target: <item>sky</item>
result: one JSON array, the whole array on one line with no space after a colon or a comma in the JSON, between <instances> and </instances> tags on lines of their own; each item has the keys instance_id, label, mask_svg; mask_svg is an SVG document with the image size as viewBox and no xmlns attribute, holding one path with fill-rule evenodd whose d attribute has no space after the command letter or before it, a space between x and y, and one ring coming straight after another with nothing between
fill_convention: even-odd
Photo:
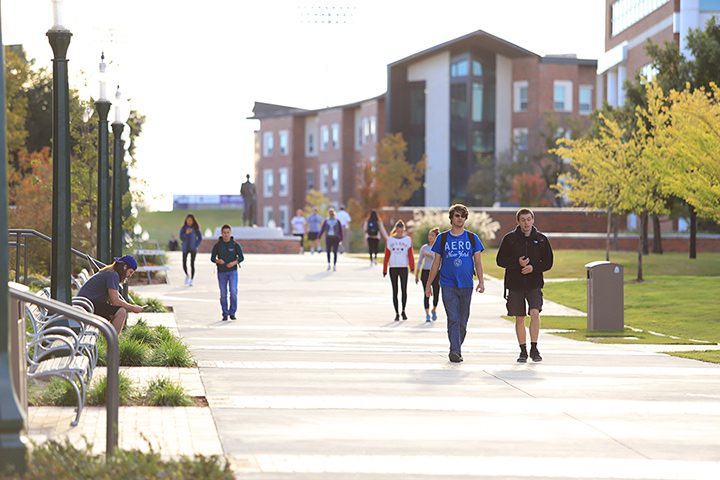
<instances>
[{"instance_id":1,"label":"sky","mask_svg":"<svg viewBox=\"0 0 720 480\"><path fill-rule=\"evenodd\" d=\"M131 187L144 193L146 209L171 210L173 194L237 194L247 172L254 176L254 133L260 122L249 119L255 101L313 109L353 102L386 92L386 65L414 53L480 29L541 55L574 53L581 58L598 58L604 51L604 0L158 0L63 0L63 23L73 34L68 53L71 87L80 90L82 98L98 97L97 73L101 50L106 55L109 85L120 84L132 107L147 117L136 151L137 168L130 174L142 179ZM52 52L45 34L53 23L52 0L2 0L2 32L4 45L22 44L37 66L51 68Z\"/></svg>"}]
</instances>

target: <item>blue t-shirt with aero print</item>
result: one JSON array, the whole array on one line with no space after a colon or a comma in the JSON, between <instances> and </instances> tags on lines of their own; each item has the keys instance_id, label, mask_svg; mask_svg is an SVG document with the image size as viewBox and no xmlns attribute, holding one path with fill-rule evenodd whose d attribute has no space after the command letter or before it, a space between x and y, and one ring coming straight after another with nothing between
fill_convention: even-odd
<instances>
[{"instance_id":1,"label":"blue t-shirt with aero print","mask_svg":"<svg viewBox=\"0 0 720 480\"><path fill-rule=\"evenodd\" d=\"M442 256L442 261L440 269L440 287L473 288L473 282L474 262L473 257L474 253L483 251L484 247L477 235L471 232L465 231L460 236L454 236L448 231L440 234L437 239L433 244L432 251ZM447 238L445 243L444 252L441 252L442 244L441 237L446 234ZM474 238L474 245L470 238L471 234Z\"/></svg>"}]
</instances>

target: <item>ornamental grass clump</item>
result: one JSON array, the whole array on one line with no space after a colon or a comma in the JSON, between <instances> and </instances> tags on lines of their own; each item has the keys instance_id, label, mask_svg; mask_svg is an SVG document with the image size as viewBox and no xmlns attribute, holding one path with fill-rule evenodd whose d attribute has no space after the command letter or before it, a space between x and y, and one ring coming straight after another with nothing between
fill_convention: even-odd
<instances>
[{"instance_id":1,"label":"ornamental grass clump","mask_svg":"<svg viewBox=\"0 0 720 480\"><path fill-rule=\"evenodd\" d=\"M105 405L107 385L107 377L103 376L94 381L87 393L86 404L92 406ZM137 395L137 390L129 376L123 372L119 372L119 405L127 405L131 404Z\"/></svg>"},{"instance_id":2,"label":"ornamental grass clump","mask_svg":"<svg viewBox=\"0 0 720 480\"><path fill-rule=\"evenodd\" d=\"M161 377L151 381L148 385L145 399L147 404L151 406L193 406L193 401L180 384L173 382L167 378Z\"/></svg>"},{"instance_id":3,"label":"ornamental grass clump","mask_svg":"<svg viewBox=\"0 0 720 480\"><path fill-rule=\"evenodd\" d=\"M418 248L425 243L427 243L427 234L434 227L439 227L441 232L450 229L448 210L429 210L415 210L412 222L408 222L408 227L411 228L414 246ZM496 239L496 233L500 227L499 222L495 221L485 212L473 212L471 209L464 228L467 230L477 234L480 238L483 244L487 247L490 241Z\"/></svg>"},{"instance_id":4,"label":"ornamental grass clump","mask_svg":"<svg viewBox=\"0 0 720 480\"><path fill-rule=\"evenodd\" d=\"M154 346L149 363L155 366L180 367L192 367L194 363L187 347L181 340L173 336L162 340Z\"/></svg>"}]
</instances>

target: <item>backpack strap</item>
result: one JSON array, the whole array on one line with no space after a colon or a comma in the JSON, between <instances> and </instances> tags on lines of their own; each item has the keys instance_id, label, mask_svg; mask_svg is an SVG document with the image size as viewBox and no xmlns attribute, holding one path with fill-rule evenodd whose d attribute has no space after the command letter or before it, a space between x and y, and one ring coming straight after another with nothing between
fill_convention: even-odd
<instances>
[{"instance_id":1,"label":"backpack strap","mask_svg":"<svg viewBox=\"0 0 720 480\"><path fill-rule=\"evenodd\" d=\"M441 249L441 259L444 253L447 240L448 232L449 231L446 231L441 233L440 238L441 242L440 247L441 245L440 251Z\"/></svg>"}]
</instances>

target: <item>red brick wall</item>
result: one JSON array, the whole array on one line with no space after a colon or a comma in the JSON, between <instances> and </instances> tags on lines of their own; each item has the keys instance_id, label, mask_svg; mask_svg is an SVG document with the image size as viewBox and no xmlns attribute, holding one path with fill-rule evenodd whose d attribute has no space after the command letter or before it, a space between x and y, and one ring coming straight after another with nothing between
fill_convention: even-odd
<instances>
[{"instance_id":1,"label":"red brick wall","mask_svg":"<svg viewBox=\"0 0 720 480\"><path fill-rule=\"evenodd\" d=\"M549 238L554 249L605 249L606 243L605 237L580 237L570 236L554 235ZM689 237L677 237L667 238L662 238L662 246L664 252L689 252ZM697 252L720 252L720 238L697 238ZM638 244L638 237L623 237L618 238L616 250L625 251L636 251ZM652 237L650 240L652 246Z\"/></svg>"},{"instance_id":2,"label":"red brick wall","mask_svg":"<svg viewBox=\"0 0 720 480\"><path fill-rule=\"evenodd\" d=\"M299 250L299 240L294 238L281 238L283 239L264 240L254 239L238 240L245 254L260 253L276 254L281 253L286 253L297 254ZM204 239L198 249L199 253L211 253L213 247L218 239Z\"/></svg>"}]
</instances>

